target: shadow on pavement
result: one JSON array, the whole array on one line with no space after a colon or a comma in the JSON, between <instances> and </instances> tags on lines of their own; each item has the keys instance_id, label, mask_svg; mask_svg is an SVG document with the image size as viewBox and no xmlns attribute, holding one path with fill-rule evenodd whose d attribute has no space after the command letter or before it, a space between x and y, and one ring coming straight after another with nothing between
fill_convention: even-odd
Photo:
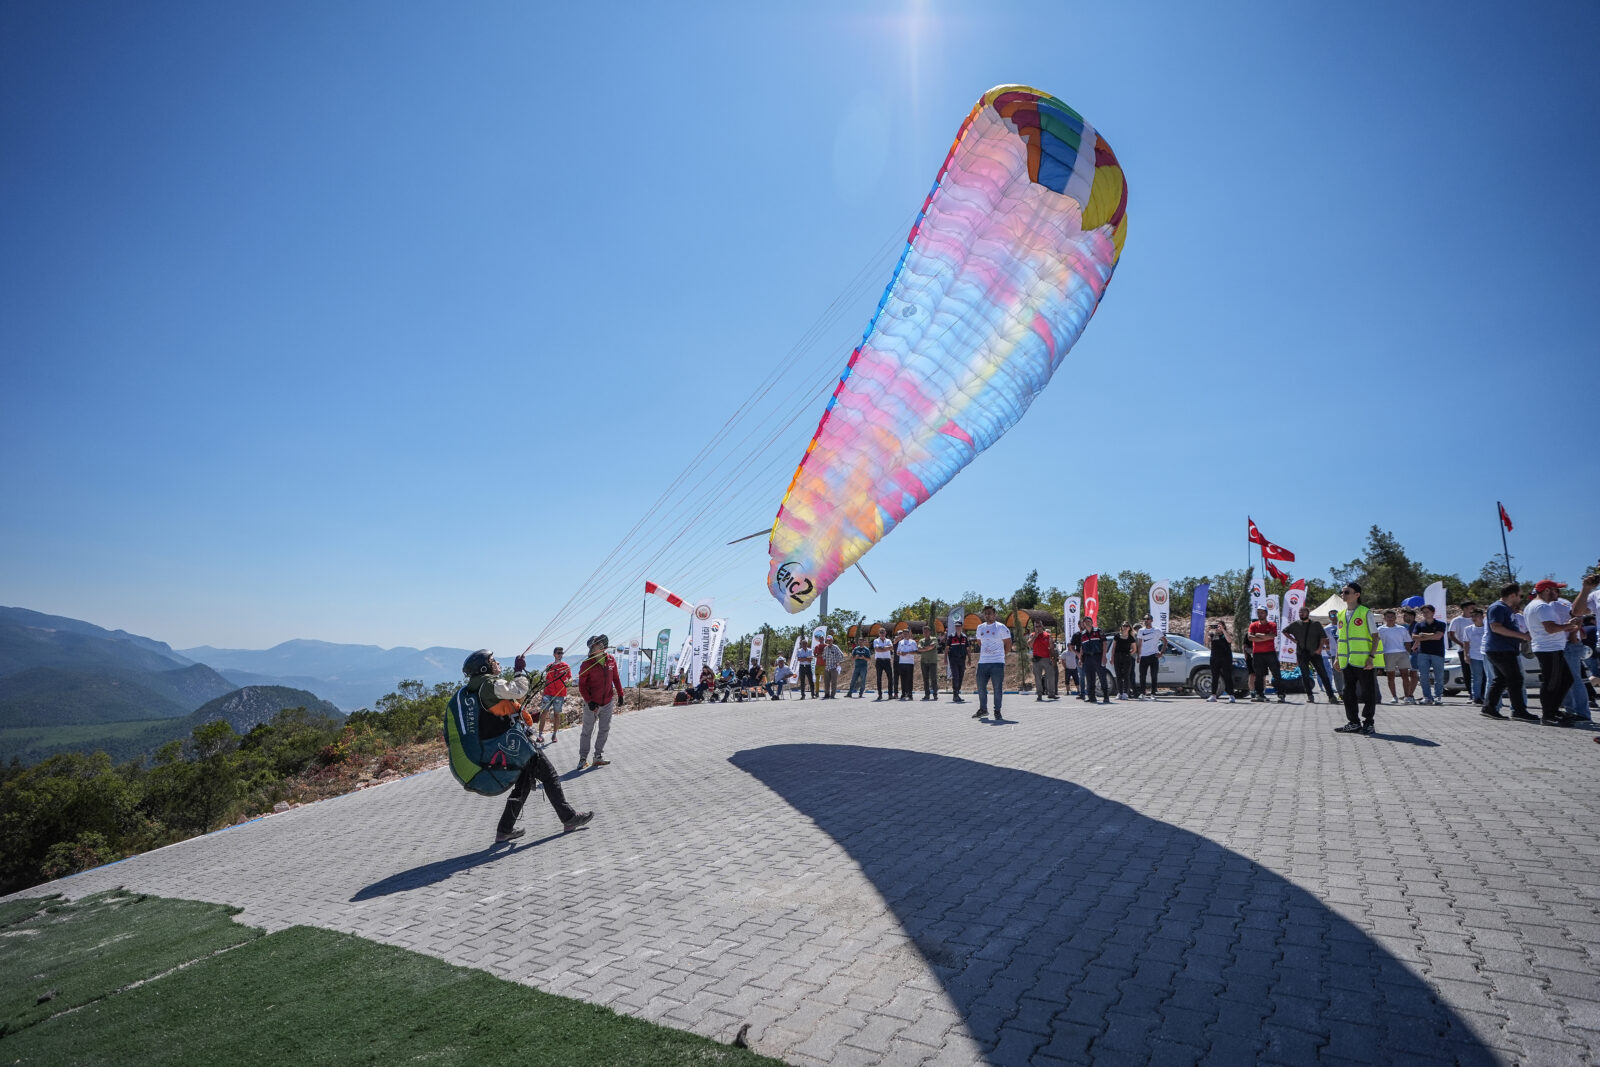
<instances>
[{"instance_id":1,"label":"shadow on pavement","mask_svg":"<svg viewBox=\"0 0 1600 1067\"><path fill-rule=\"evenodd\" d=\"M817 744L743 750L730 758L835 839L867 874L955 1004L992 1064L1024 1064L1037 1055L1075 1062L1309 1063L1334 1059L1366 1063L1450 1060L1471 1065L1497 1062L1428 986L1371 938L1310 894L1238 853L1066 781L952 757L902 750Z\"/></svg>"},{"instance_id":2,"label":"shadow on pavement","mask_svg":"<svg viewBox=\"0 0 1600 1067\"><path fill-rule=\"evenodd\" d=\"M444 881L455 874L534 848L565 836L563 832L559 831L535 840L506 845L494 844L478 851L429 863L388 876L360 890L350 898L350 902L357 902L423 887Z\"/></svg>"},{"instance_id":3,"label":"shadow on pavement","mask_svg":"<svg viewBox=\"0 0 1600 1067\"><path fill-rule=\"evenodd\" d=\"M1439 743L1433 740L1406 734L1392 734L1377 732L1369 736L1374 740L1380 740L1413 745L1423 747L1439 747Z\"/></svg>"}]
</instances>

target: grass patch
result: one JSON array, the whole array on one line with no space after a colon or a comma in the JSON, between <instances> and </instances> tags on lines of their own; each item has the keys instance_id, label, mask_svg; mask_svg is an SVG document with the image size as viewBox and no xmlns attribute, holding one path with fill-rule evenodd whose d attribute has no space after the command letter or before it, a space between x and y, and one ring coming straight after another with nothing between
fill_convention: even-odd
<instances>
[{"instance_id":1,"label":"grass patch","mask_svg":"<svg viewBox=\"0 0 1600 1067\"><path fill-rule=\"evenodd\" d=\"M140 977L163 976L129 990L126 968L116 977L91 967L99 982L74 987L81 1009L27 1024L0 1038L0 1061L19 1064L191 1064L201 1067L262 1063L385 1064L403 1061L474 1065L504 1062L555 1065L649 1064L658 1065L778 1063L766 1057L456 966L416 953L320 929L296 927L268 935L230 922L238 933L235 949L211 956L220 945L215 935L198 936L184 958L198 961L177 971L171 955L145 960ZM184 901L126 897L116 904L109 893L96 904L66 905L19 924L41 923L38 937L26 937L28 958L40 961L91 943L115 926L118 934L130 932L129 918L140 915L147 930L171 922L204 930L207 911L225 919L226 909ZM9 954L18 947L6 944L0 962L5 1010L11 1011L16 976ZM128 938L100 948L100 953L133 958ZM47 1015L65 1006L54 1001L38 1007ZM31 1002L37 982L29 981L21 999ZM76 924L97 929L93 936L73 931Z\"/></svg>"},{"instance_id":2,"label":"grass patch","mask_svg":"<svg viewBox=\"0 0 1600 1067\"><path fill-rule=\"evenodd\" d=\"M51 899L31 917L8 923L0 933L0 1034L10 1035L64 1010L86 1004L121 988L200 957L261 936L261 931L231 921L238 909L189 901L164 900L111 890L70 904ZM0 1059L7 1058L9 1039L0 1053Z\"/></svg>"}]
</instances>

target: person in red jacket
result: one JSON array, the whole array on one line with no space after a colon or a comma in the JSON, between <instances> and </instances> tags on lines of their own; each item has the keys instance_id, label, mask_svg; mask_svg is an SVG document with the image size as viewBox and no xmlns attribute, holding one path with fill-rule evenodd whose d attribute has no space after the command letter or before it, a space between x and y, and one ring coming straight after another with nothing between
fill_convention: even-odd
<instances>
[{"instance_id":1,"label":"person in red jacket","mask_svg":"<svg viewBox=\"0 0 1600 1067\"><path fill-rule=\"evenodd\" d=\"M611 763L602 756L614 710L623 706L624 694L615 658L608 653L608 637L603 634L588 639L589 654L580 667L578 685L585 706L580 736L578 769L582 770L590 765L588 757L592 736L594 741L594 768L602 767ZM595 736L596 722L599 733Z\"/></svg>"}]
</instances>

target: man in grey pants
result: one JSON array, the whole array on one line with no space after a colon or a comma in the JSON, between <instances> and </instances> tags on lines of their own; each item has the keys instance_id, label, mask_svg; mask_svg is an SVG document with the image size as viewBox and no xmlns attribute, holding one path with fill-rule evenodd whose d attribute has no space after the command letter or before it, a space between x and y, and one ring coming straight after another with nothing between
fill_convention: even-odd
<instances>
[{"instance_id":1,"label":"man in grey pants","mask_svg":"<svg viewBox=\"0 0 1600 1067\"><path fill-rule=\"evenodd\" d=\"M610 764L603 756L613 712L624 704L624 694L615 658L608 653L608 637L603 634L588 639L589 653L579 670L579 692L585 703L579 745L579 771L588 766L591 737L594 741L594 768Z\"/></svg>"}]
</instances>

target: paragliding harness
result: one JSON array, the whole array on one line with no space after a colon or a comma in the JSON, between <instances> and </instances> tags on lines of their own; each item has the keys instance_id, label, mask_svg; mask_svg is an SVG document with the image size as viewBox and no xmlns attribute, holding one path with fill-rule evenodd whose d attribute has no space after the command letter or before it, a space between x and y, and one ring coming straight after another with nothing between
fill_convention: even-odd
<instances>
[{"instance_id":1,"label":"paragliding harness","mask_svg":"<svg viewBox=\"0 0 1600 1067\"><path fill-rule=\"evenodd\" d=\"M494 738L484 739L479 734L479 719L482 708L478 697L463 686L451 698L445 719L445 734L452 773L465 789L486 796L496 796L511 788L536 751L543 746L528 737L518 716L514 716L506 732Z\"/></svg>"}]
</instances>

